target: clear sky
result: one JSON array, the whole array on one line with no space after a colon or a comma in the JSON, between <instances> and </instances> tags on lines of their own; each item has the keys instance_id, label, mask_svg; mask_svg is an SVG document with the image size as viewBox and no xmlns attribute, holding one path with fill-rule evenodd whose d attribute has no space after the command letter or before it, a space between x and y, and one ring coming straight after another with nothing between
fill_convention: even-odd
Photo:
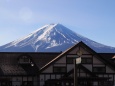
<instances>
[{"instance_id":1,"label":"clear sky","mask_svg":"<svg viewBox=\"0 0 115 86\"><path fill-rule=\"evenodd\" d=\"M111 46L115 47L115 0L0 0L0 45L3 45L10 42L22 37L23 37L29 34L40 27L51 23L59 23L65 26L79 34L80 34L88 38L100 43Z\"/></svg>"}]
</instances>

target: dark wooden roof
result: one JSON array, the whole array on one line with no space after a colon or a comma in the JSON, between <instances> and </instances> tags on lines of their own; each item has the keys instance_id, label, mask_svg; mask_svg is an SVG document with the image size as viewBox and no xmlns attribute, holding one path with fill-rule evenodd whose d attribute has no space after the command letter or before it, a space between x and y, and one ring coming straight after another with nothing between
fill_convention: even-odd
<instances>
[{"instance_id":1,"label":"dark wooden roof","mask_svg":"<svg viewBox=\"0 0 115 86\"><path fill-rule=\"evenodd\" d=\"M20 56L25 55L26 55L30 56L32 61L34 64L34 65L33 69L37 69L35 68L39 69L45 65L47 63L53 59L58 55L61 53L49 53L51 52L47 53L41 53L43 52L39 53L33 53L27 52L29 53L25 53L19 52L21 53L17 52L18 53L14 52L0 52L0 75L25 75L30 74L30 73L28 70L27 67L31 69L31 67L22 65L20 65L18 61ZM38 72L40 71L35 70L37 71L36 72ZM35 72L31 72L32 73L36 73ZM25 66L26 68L24 68Z\"/></svg>"},{"instance_id":2,"label":"dark wooden roof","mask_svg":"<svg viewBox=\"0 0 115 86\"><path fill-rule=\"evenodd\" d=\"M99 53L101 56L107 59L111 60L112 58L115 54L115 53Z\"/></svg>"}]
</instances>

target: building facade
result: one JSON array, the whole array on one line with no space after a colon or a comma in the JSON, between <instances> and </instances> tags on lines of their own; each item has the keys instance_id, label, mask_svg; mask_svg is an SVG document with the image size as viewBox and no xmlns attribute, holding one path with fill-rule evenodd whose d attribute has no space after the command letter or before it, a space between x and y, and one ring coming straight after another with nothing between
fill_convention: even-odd
<instances>
[{"instance_id":1,"label":"building facade","mask_svg":"<svg viewBox=\"0 0 115 86\"><path fill-rule=\"evenodd\" d=\"M111 58L115 55L113 54L109 54L111 55L105 54L101 54L97 53L85 44L82 42L80 42L71 48L62 53L52 60L43 67L40 70L40 86L74 86L74 75L75 77L74 71L75 67L74 64L74 60L79 57L80 53L81 55L81 64L78 64L77 67L77 81L76 81L78 85L79 86L113 86L115 85L115 65L112 59L111 61ZM106 55L105 56L105 57L102 56Z\"/></svg>"},{"instance_id":2,"label":"building facade","mask_svg":"<svg viewBox=\"0 0 115 86\"><path fill-rule=\"evenodd\" d=\"M74 86L74 81L75 73L77 76L76 81L78 85L79 86L114 86L115 84L115 64L114 57L115 59L114 53L97 53L85 44L83 42L79 42L79 43L63 52L55 53L30 53L32 52L25 53L21 53L23 52L17 53L1 52L0 55L0 86ZM81 58L81 63L79 64L74 63L76 60L76 58ZM77 67L76 73L74 72L75 66L76 65Z\"/></svg>"},{"instance_id":3,"label":"building facade","mask_svg":"<svg viewBox=\"0 0 115 86\"><path fill-rule=\"evenodd\" d=\"M0 86L39 86L40 82L39 81L40 77L39 79L39 72L40 68L46 64L48 62L57 56L60 53L30 53L32 52L26 53L24 53L20 52L22 53L6 52L1 52L0 55Z\"/></svg>"}]
</instances>

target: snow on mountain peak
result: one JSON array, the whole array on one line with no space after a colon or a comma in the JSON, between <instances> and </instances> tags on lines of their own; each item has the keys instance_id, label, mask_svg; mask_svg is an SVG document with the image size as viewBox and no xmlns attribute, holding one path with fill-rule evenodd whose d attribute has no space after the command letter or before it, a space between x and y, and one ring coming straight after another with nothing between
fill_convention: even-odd
<instances>
[{"instance_id":1,"label":"snow on mountain peak","mask_svg":"<svg viewBox=\"0 0 115 86\"><path fill-rule=\"evenodd\" d=\"M8 51L6 52L58 52L63 51L77 43L81 41L82 41L93 49L98 52L115 52L115 48L106 46L91 40L76 33L72 31L64 26L58 23L56 24L51 23L53 24L49 24L42 27L33 32L27 36L12 42L0 47L0 51L4 52Z\"/></svg>"},{"instance_id":2,"label":"snow on mountain peak","mask_svg":"<svg viewBox=\"0 0 115 86\"><path fill-rule=\"evenodd\" d=\"M36 41L45 37L46 33L50 32L51 28L52 30L53 28L54 27L58 24L50 24L48 25L44 25L43 27L39 28L38 29L27 36L12 42L12 45L16 45L15 46L22 41L26 39L31 38L31 36L36 37L39 33L40 35L40 31L42 35L39 36Z\"/></svg>"},{"instance_id":3,"label":"snow on mountain peak","mask_svg":"<svg viewBox=\"0 0 115 86\"><path fill-rule=\"evenodd\" d=\"M56 26L57 25L59 24L48 24L46 25L45 25L42 27L33 32L34 33L35 33L45 28L49 29L49 30Z\"/></svg>"},{"instance_id":4,"label":"snow on mountain peak","mask_svg":"<svg viewBox=\"0 0 115 86\"><path fill-rule=\"evenodd\" d=\"M42 27L33 32L27 36L12 42L7 46L4 48L7 48L12 46L19 47L17 46L23 47L27 45L30 45L34 47L35 49L35 47L39 48L37 47L42 46L40 45L42 44L38 45L35 44L39 41L41 41L41 43L44 42L49 43L49 46L45 47L48 48L60 45L61 43L62 42L58 43L57 42L55 39L57 33L59 33L64 37L63 33L62 35L60 31L58 31L59 26L61 28L62 27L61 24L48 24L50 25L45 25Z\"/></svg>"}]
</instances>

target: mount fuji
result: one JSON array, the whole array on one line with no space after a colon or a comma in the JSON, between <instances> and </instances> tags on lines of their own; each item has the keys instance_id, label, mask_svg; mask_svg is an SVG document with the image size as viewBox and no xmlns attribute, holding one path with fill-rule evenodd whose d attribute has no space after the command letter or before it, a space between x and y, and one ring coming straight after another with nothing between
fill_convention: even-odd
<instances>
[{"instance_id":1,"label":"mount fuji","mask_svg":"<svg viewBox=\"0 0 115 86\"><path fill-rule=\"evenodd\" d=\"M87 45L94 50L99 53L115 53L115 48L113 47L107 46L96 42L80 35L72 31L66 27L60 24L48 24L50 25L46 25L38 29L27 36L17 40L9 43L5 45L1 46L0 47L0 52L58 52L63 51L72 46L81 41L85 43Z\"/></svg>"}]
</instances>

